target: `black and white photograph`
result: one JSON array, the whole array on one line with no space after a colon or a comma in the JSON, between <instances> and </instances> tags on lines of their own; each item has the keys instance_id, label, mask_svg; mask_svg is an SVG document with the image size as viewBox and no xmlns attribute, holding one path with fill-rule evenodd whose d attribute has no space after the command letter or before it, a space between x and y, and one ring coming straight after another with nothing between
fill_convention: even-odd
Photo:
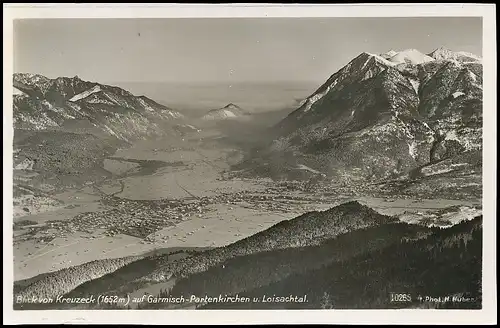
<instances>
[{"instance_id":1,"label":"black and white photograph","mask_svg":"<svg viewBox=\"0 0 500 328\"><path fill-rule=\"evenodd\" d=\"M74 14L30 15L11 19L11 67L7 71L4 50L4 129L11 131L4 148L4 184L4 207L4 263L12 269L5 289L12 291L4 305L18 320L33 313L70 313L76 310L118 318L133 313L144 321L153 312L164 319L179 310L188 310L185 319L201 313L244 313L250 321L254 311L288 310L280 319L299 310L320 310L331 315L330 323L335 323L335 310L419 310L417 317L437 312L471 317L488 307L496 309L496 279L489 270L485 281L485 265L496 266L495 208L496 140L496 119L496 43L494 27L482 14L496 7L476 5L477 15L467 14L466 6L450 15L378 15L368 6L354 5L345 16L331 4L330 15L285 15L285 9L261 7L262 15L251 15L252 7L239 7L238 14L213 15L184 17L157 13L161 10L169 14L169 7L148 9L158 14L130 16L78 15L78 5L67 4ZM95 8L95 13L113 12L112 7Z\"/></svg>"}]
</instances>

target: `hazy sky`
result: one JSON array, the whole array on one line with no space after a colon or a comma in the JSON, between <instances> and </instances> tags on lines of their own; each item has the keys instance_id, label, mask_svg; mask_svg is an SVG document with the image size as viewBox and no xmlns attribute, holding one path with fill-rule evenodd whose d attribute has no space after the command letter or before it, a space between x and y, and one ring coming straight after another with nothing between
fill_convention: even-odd
<instances>
[{"instance_id":1,"label":"hazy sky","mask_svg":"<svg viewBox=\"0 0 500 328\"><path fill-rule=\"evenodd\" d=\"M427 53L441 46L454 50L462 50L482 55L482 18L319 18L171 19L55 19L21 20L14 22L14 71L36 73L50 77L79 75L82 79L105 83L116 82L210 82L265 81L322 81L363 51L378 53L414 48Z\"/></svg>"}]
</instances>

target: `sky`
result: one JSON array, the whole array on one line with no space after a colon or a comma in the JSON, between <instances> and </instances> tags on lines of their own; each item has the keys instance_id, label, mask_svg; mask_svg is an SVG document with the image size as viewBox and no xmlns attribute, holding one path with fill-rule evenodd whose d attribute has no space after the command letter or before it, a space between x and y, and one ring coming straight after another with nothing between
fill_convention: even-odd
<instances>
[{"instance_id":1,"label":"sky","mask_svg":"<svg viewBox=\"0 0 500 328\"><path fill-rule=\"evenodd\" d=\"M290 82L323 81L362 52L384 53L392 49L401 50L412 48L428 53L441 46L457 51L467 51L482 56L482 19L473 17L449 17L445 18L183 18L149 19L26 19L14 21L14 72L39 73L50 78L78 75L82 79L101 83L122 82L229 83L286 81Z\"/></svg>"}]
</instances>

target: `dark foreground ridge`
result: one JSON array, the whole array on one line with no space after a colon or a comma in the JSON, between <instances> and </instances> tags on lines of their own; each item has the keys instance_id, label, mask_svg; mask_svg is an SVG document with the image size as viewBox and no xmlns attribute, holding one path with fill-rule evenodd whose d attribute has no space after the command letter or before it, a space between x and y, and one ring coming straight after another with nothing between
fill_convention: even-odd
<instances>
[{"instance_id":1,"label":"dark foreground ridge","mask_svg":"<svg viewBox=\"0 0 500 328\"><path fill-rule=\"evenodd\" d=\"M434 229L432 233L420 234L420 238L402 238L401 234L396 232L390 236L376 233L379 238L394 238L393 243L389 242L383 247L351 257L341 258L320 268L293 274L282 280L239 294L242 297L256 298L262 301L263 297L296 295L306 296L308 301L303 303L264 301L245 303L209 303L203 309L316 309L320 308L351 309L376 309L397 308L480 309L482 302L481 298L482 264L482 217L478 217L470 221L466 221L448 229ZM361 239L359 247L363 247Z\"/></svg>"},{"instance_id":2,"label":"dark foreground ridge","mask_svg":"<svg viewBox=\"0 0 500 328\"><path fill-rule=\"evenodd\" d=\"M148 274L138 280L145 284L165 281L173 277L182 278L194 273L202 272L213 266L235 257L274 250L302 247L320 244L326 240L353 230L397 221L397 219L379 214L368 207L354 201L320 212L310 212L291 220L285 220L265 230L227 246L203 251L181 260L171 262L168 255L158 256L155 260L155 265ZM52 297L70 292L79 285L93 279L82 275L89 265L103 266L103 269L93 273L94 279L115 271L116 269L133 261L133 257L116 260L121 262L117 267L113 261L112 269L106 269L108 266L106 261L94 261L72 268L61 270L46 276L21 290L18 294L27 297ZM73 275L78 271L77 278ZM102 292L101 289L94 292ZM123 288L127 288L126 283Z\"/></svg>"},{"instance_id":3,"label":"dark foreground ridge","mask_svg":"<svg viewBox=\"0 0 500 328\"><path fill-rule=\"evenodd\" d=\"M182 295L205 295L216 298L220 295L238 295L252 298L264 295L307 295L308 303L253 302L249 303L199 303L195 304L149 303L138 304L133 308L166 309L183 308L187 306L202 308L376 308L395 308L410 307L477 308L481 306L480 292L481 274L482 216L445 229L403 223L394 218L382 215L356 201L352 201L322 212L310 212L291 220L281 222L268 229L224 247L186 254L176 259L169 259L169 255L159 254L139 258L119 260L113 267L93 274L94 279L84 278L75 279L74 273L86 271L86 266L79 266L82 270L62 270L39 280L26 287L18 286L18 294L23 296L60 295L67 297L87 297L100 294L126 297L138 290L169 282L170 287L152 296L175 297ZM88 304L45 304L25 306L21 308L83 309L124 308L120 306ZM459 304L455 302L439 303L417 301L416 297L435 294L474 299ZM412 302L395 303L390 301L390 294L400 292L412 295Z\"/></svg>"}]
</instances>

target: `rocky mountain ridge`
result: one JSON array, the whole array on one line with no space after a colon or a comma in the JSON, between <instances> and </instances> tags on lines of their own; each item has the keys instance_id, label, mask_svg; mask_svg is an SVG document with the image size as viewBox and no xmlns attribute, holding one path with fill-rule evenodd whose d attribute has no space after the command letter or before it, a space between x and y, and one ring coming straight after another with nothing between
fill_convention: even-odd
<instances>
[{"instance_id":1,"label":"rocky mountain ridge","mask_svg":"<svg viewBox=\"0 0 500 328\"><path fill-rule=\"evenodd\" d=\"M172 109L158 103L144 96L136 96L121 88L82 80L77 76L71 78L67 77L60 77L52 79L37 74L17 73L13 77L14 94L13 99L13 115L15 128L31 130L44 130L83 131L91 133L110 136L127 142L149 136L164 133L161 122L184 118L182 114Z\"/></svg>"},{"instance_id":2,"label":"rocky mountain ridge","mask_svg":"<svg viewBox=\"0 0 500 328\"><path fill-rule=\"evenodd\" d=\"M259 161L250 159L245 165L262 168L263 161L267 171L279 172L299 162L341 181L394 178L403 176L422 166L436 163L465 152L475 152L479 157L482 149L482 64L479 57L461 52L454 52L440 48L426 55L414 49L397 52L393 51L383 54L362 53L334 74L296 109L274 127L277 135L267 148L259 150Z\"/></svg>"}]
</instances>

